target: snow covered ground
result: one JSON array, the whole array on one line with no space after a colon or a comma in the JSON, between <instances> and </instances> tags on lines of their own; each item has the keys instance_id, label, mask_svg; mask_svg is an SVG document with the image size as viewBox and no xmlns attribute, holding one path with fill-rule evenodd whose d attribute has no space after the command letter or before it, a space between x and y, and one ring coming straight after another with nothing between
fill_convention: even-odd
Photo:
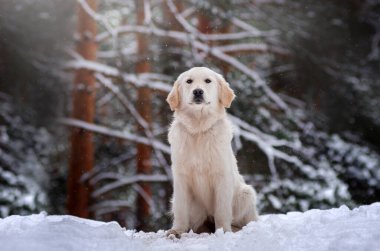
<instances>
[{"instance_id":1,"label":"snow covered ground","mask_svg":"<svg viewBox=\"0 0 380 251\"><path fill-rule=\"evenodd\" d=\"M241 231L236 233L225 233L218 231L214 234L203 234L199 235L192 233L186 234L180 239L173 240L166 238L163 230L153 233L146 233L123 229L115 222L106 223L82 219L70 216L48 216L44 213L28 216L11 216L0 220L0 250L4 251L31 250L29 251L76 250L84 251L131 250L252 250L258 251L263 250L268 251L277 250L380 250L380 203L375 203L369 206L364 206L351 210L344 206L337 209L325 210L311 210L304 213L292 212L286 214L261 216L259 221L251 223Z\"/></svg>"}]
</instances>

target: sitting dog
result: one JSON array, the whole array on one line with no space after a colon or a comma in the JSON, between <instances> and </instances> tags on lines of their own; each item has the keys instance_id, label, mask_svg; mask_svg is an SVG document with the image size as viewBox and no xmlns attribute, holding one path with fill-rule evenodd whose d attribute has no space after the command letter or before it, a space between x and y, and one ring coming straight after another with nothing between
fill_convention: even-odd
<instances>
[{"instance_id":1,"label":"sitting dog","mask_svg":"<svg viewBox=\"0 0 380 251\"><path fill-rule=\"evenodd\" d=\"M195 67L179 75L166 100L174 114L174 120L170 126L168 138L171 148L171 155L174 191L172 202L172 212L174 219L172 228L166 232L167 236L179 236L190 229L197 233L204 228L204 223L212 221L215 225L215 229L221 228L225 231L238 230L251 221L259 219L256 208L256 191L244 182L243 178L239 173L236 160L231 145L231 141L233 136L231 123L226 116L226 108L229 108L235 96L233 91L221 75L205 67Z\"/></svg>"}]
</instances>

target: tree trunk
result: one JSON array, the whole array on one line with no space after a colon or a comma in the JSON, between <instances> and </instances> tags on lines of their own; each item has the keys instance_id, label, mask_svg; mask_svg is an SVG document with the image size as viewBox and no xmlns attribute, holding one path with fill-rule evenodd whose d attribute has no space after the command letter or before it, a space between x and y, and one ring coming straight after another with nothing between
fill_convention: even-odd
<instances>
[{"instance_id":1,"label":"tree trunk","mask_svg":"<svg viewBox=\"0 0 380 251\"><path fill-rule=\"evenodd\" d=\"M170 49L174 48L178 48L182 46L184 42L179 42L178 40L170 38L161 38L162 47L169 49L164 51L160 57L163 61L162 68L162 73L169 75L173 75L177 74L176 69L178 72L177 65L184 65L183 59L183 55L180 53L173 53ZM171 11L166 0L162 4L162 9L165 20L163 28L166 30L183 31L182 25L179 23ZM173 2L175 6L178 12L181 12L183 9L183 2L179 0Z\"/></svg>"},{"instance_id":2,"label":"tree trunk","mask_svg":"<svg viewBox=\"0 0 380 251\"><path fill-rule=\"evenodd\" d=\"M211 34L213 33L213 29L212 24L208 11L204 9L200 9L202 10L198 12L197 16L198 24L197 22L197 27L198 31L204 34ZM207 45L211 46L213 45L212 41L206 41ZM200 52L202 52L202 50L197 50Z\"/></svg>"},{"instance_id":3,"label":"tree trunk","mask_svg":"<svg viewBox=\"0 0 380 251\"><path fill-rule=\"evenodd\" d=\"M145 199L139 192L137 199L137 229L142 230L149 230L148 224L150 220L150 205L148 204L146 199L150 199L152 194L150 184L142 182L138 184L142 187L142 192L146 195ZM149 38L145 35L139 34L137 35L138 53L139 58L136 67L136 73L150 72L151 67L148 56L149 45L148 42ZM151 89L144 87L138 89L137 108L139 113L146 121L150 125L152 121L151 116ZM151 147L144 144L137 144L137 173L142 174L151 174L151 159L152 151ZM145 17L144 8L144 1L136 0L137 14L137 25L143 25ZM138 131L140 135L144 135L144 128L138 125Z\"/></svg>"},{"instance_id":4,"label":"tree trunk","mask_svg":"<svg viewBox=\"0 0 380 251\"><path fill-rule=\"evenodd\" d=\"M213 33L213 29L210 17L206 10L203 10L199 12L198 17L198 29L201 33L205 34L209 34Z\"/></svg>"},{"instance_id":5,"label":"tree trunk","mask_svg":"<svg viewBox=\"0 0 380 251\"><path fill-rule=\"evenodd\" d=\"M198 13L198 29L201 33L206 34L214 34L212 33L226 34L230 33L232 29L232 27L230 23L226 21L222 21L222 24L217 27L214 27L212 23L211 14L210 14L206 12L208 11L204 10ZM226 75L230 70L230 65L224 62L220 62L219 65L222 71L223 71L223 75ZM210 41L206 43L211 46L216 45L227 45L231 42L227 41L220 41L212 43Z\"/></svg>"},{"instance_id":6,"label":"tree trunk","mask_svg":"<svg viewBox=\"0 0 380 251\"><path fill-rule=\"evenodd\" d=\"M80 181L82 175L92 169L94 160L93 139L93 135L91 132L77 128L73 128L71 132L71 149L69 171L68 175L67 208L69 214L87 218L90 216L89 209L89 201L91 189L88 184L85 184ZM93 72L83 69L76 70L72 96L72 118L79 119L93 124L95 109L95 78ZM77 10L78 15L77 28L77 32L79 37L77 43L77 52L85 59L95 61L96 59L97 44L94 40L97 28L96 22L82 8L78 3ZM96 0L87 0L88 5L96 12L97 6Z\"/></svg>"},{"instance_id":7,"label":"tree trunk","mask_svg":"<svg viewBox=\"0 0 380 251\"><path fill-rule=\"evenodd\" d=\"M217 32L223 34L227 34L231 32L232 28L231 24L225 21L224 21L220 28L219 28ZM231 68L230 65L224 62L220 62L221 66L220 66L222 70L224 76L226 76L228 72L229 72ZM227 41L221 41L220 40L219 45L227 45L231 42Z\"/></svg>"}]
</instances>

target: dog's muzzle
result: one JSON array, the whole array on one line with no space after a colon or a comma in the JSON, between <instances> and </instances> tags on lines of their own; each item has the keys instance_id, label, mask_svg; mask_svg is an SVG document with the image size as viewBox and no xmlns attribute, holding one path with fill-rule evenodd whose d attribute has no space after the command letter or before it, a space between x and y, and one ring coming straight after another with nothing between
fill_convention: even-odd
<instances>
[{"instance_id":1,"label":"dog's muzzle","mask_svg":"<svg viewBox=\"0 0 380 251\"><path fill-rule=\"evenodd\" d=\"M203 90L198 88L198 89L193 90L193 100L196 104L200 104L204 102L204 98L203 95L204 91Z\"/></svg>"}]
</instances>

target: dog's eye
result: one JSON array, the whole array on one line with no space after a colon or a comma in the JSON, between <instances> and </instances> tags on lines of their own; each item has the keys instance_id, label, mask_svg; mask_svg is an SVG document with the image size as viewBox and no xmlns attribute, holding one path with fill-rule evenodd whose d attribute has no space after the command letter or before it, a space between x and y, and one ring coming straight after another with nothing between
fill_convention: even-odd
<instances>
[{"instance_id":1,"label":"dog's eye","mask_svg":"<svg viewBox=\"0 0 380 251\"><path fill-rule=\"evenodd\" d=\"M211 80L210 79L206 79L205 82L207 83L211 83Z\"/></svg>"},{"instance_id":2,"label":"dog's eye","mask_svg":"<svg viewBox=\"0 0 380 251\"><path fill-rule=\"evenodd\" d=\"M194 80L188 79L186 82L189 84L191 84L193 81Z\"/></svg>"}]
</instances>

